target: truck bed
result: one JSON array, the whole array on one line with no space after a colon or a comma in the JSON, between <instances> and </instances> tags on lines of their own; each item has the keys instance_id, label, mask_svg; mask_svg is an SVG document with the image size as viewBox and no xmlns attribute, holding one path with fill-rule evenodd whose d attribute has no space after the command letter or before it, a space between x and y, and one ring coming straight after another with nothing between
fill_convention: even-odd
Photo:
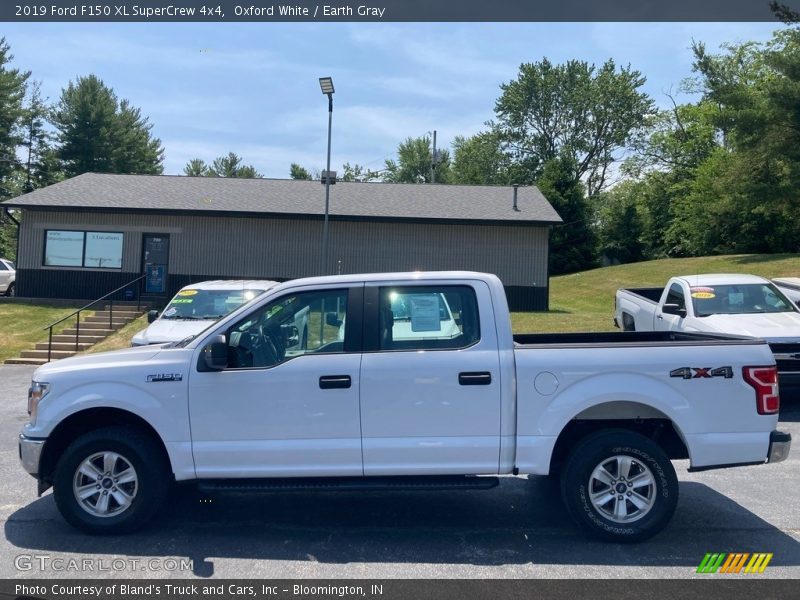
<instances>
[{"instance_id":1,"label":"truck bed","mask_svg":"<svg viewBox=\"0 0 800 600\"><path fill-rule=\"evenodd\" d=\"M623 291L640 296L646 300L654 303L658 303L664 290L663 286L653 288L624 288L620 291Z\"/></svg>"},{"instance_id":2,"label":"truck bed","mask_svg":"<svg viewBox=\"0 0 800 600\"><path fill-rule=\"evenodd\" d=\"M759 343L756 339L739 336L720 334L675 332L665 331L654 331L650 332L603 332L567 333L513 334L515 348L565 346L623 346L684 345L750 344Z\"/></svg>"}]
</instances>

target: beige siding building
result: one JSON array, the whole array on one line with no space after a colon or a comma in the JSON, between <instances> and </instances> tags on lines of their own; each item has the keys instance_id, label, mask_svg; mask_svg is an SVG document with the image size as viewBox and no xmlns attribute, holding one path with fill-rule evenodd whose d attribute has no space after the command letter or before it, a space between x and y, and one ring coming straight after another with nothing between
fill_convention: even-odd
<instances>
[{"instance_id":1,"label":"beige siding building","mask_svg":"<svg viewBox=\"0 0 800 600\"><path fill-rule=\"evenodd\" d=\"M318 274L424 270L475 270L495 273L503 280L513 310L546 310L548 303L548 229L561 220L536 187L422 185L340 182L331 188L328 265L322 266L324 188L317 182L287 180L86 174L5 202L4 206L22 209L16 294L29 297L96 298L146 273L147 277L127 293L165 300L189 282L221 278L282 280Z\"/></svg>"}]
</instances>

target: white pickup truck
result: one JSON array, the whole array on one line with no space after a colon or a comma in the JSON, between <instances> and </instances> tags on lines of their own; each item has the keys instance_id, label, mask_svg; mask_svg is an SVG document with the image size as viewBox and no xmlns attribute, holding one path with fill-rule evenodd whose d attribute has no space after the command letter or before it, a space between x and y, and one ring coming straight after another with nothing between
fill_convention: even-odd
<instances>
[{"instance_id":1,"label":"white pickup truck","mask_svg":"<svg viewBox=\"0 0 800 600\"><path fill-rule=\"evenodd\" d=\"M704 274L672 277L664 288L619 289L616 294L614 323L625 331L675 331L731 334L765 339L773 350L777 364L781 389L800 390L800 308L769 280L752 275L730 274Z\"/></svg>"},{"instance_id":2,"label":"white pickup truck","mask_svg":"<svg viewBox=\"0 0 800 600\"><path fill-rule=\"evenodd\" d=\"M68 523L90 533L123 533L143 526L165 500L173 480L218 490L490 488L505 474L560 475L563 499L575 521L604 540L640 541L660 531L672 516L678 498L678 483L671 459L688 459L691 471L783 461L789 453L790 435L776 431L779 406L775 362L767 344L758 340L676 333L631 333L512 335L505 292L497 276L470 272L351 275L302 279L282 283L193 337L176 344L142 347L59 360L36 369L29 393L29 420L18 439L22 465L39 480L39 494L53 485L56 504ZM303 310L308 311L309 340L302 352L286 352L286 326ZM396 309L407 328L426 337L393 338ZM458 334L441 324L454 319ZM445 297L449 311L441 312L440 296Z\"/></svg>"}]
</instances>

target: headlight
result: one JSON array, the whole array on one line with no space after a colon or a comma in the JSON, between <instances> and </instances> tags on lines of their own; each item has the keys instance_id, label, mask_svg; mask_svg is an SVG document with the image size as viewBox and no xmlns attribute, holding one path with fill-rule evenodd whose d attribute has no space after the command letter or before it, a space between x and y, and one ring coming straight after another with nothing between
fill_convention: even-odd
<instances>
[{"instance_id":1,"label":"headlight","mask_svg":"<svg viewBox=\"0 0 800 600\"><path fill-rule=\"evenodd\" d=\"M30 423L35 426L37 415L39 402L46 396L50 388L50 384L41 382L32 381L28 395L28 413L30 416Z\"/></svg>"}]
</instances>

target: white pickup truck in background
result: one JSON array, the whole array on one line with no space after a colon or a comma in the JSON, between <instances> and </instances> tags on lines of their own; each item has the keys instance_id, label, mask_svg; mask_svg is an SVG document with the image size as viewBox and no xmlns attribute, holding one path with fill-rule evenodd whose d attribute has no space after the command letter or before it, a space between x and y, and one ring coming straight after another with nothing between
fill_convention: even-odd
<instances>
[{"instance_id":1,"label":"white pickup truck in background","mask_svg":"<svg viewBox=\"0 0 800 600\"><path fill-rule=\"evenodd\" d=\"M795 392L800 390L800 308L767 279L751 275L731 274L704 274L672 277L664 288L619 289L616 294L614 323L625 331L659 331L717 333L754 337L766 340L773 351L777 362L781 388Z\"/></svg>"},{"instance_id":2,"label":"white pickup truck in background","mask_svg":"<svg viewBox=\"0 0 800 600\"><path fill-rule=\"evenodd\" d=\"M572 517L591 533L610 541L641 541L667 525L678 503L678 481L671 459L688 459L691 471L783 461L789 453L790 435L777 431L779 404L775 360L764 341L680 332L513 335L504 288L496 276L470 272L351 275L302 279L281 283L192 338L171 345L149 346L59 360L36 369L29 393L29 419L19 439L22 466L38 480L40 494L53 485L56 504L68 523L90 533L123 533L143 526L166 500L172 482L195 482L205 489L246 491L371 489L491 488L501 474L560 475L562 497ZM286 333L303 310L308 316L308 343L300 351L287 351ZM402 322L404 333L395 340L395 319Z\"/></svg>"},{"instance_id":3,"label":"white pickup truck in background","mask_svg":"<svg viewBox=\"0 0 800 600\"><path fill-rule=\"evenodd\" d=\"M785 277L781 278L775 278L771 280L782 293L800 307L800 277Z\"/></svg>"}]
</instances>

